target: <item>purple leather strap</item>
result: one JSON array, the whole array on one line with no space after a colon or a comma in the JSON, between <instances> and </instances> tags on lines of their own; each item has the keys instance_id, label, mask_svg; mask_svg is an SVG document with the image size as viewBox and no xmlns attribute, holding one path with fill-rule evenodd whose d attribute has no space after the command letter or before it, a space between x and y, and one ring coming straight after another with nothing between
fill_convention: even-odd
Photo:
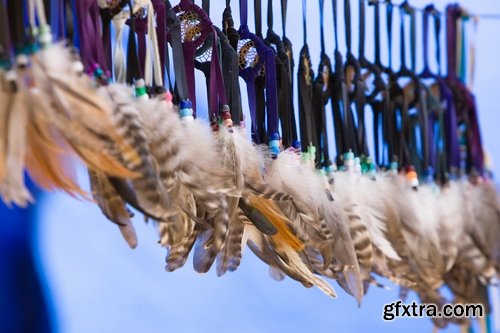
<instances>
[{"instance_id":1,"label":"purple leather strap","mask_svg":"<svg viewBox=\"0 0 500 333\"><path fill-rule=\"evenodd\" d=\"M219 114L220 107L227 104L226 93L225 94L224 82L221 69L218 51L218 38L217 33L215 29L213 29L212 46L212 56L211 60L210 71L209 112L209 120L213 116L218 116Z\"/></svg>"},{"instance_id":2,"label":"purple leather strap","mask_svg":"<svg viewBox=\"0 0 500 333\"><path fill-rule=\"evenodd\" d=\"M146 41L147 23L145 18L137 17L134 21L136 36L137 34L138 52L139 63L140 73L144 73L145 68L146 50Z\"/></svg>"},{"instance_id":3,"label":"purple leather strap","mask_svg":"<svg viewBox=\"0 0 500 333\"><path fill-rule=\"evenodd\" d=\"M256 110L255 87L255 78L262 66L265 66L267 122L267 132L271 135L275 133L279 135L279 127L277 103L276 70L274 54L273 50L265 45L264 41L249 31L247 24L247 0L240 0L240 19L241 25L239 31L241 39L250 39L254 44L259 56L259 63L252 68L246 68L240 71L240 75L243 77L247 84L249 103L253 129L256 130L258 129L253 125L256 124Z\"/></svg>"},{"instance_id":4,"label":"purple leather strap","mask_svg":"<svg viewBox=\"0 0 500 333\"><path fill-rule=\"evenodd\" d=\"M252 67L247 67L240 69L240 76L245 80L247 87L247 93L250 113L252 124L252 137L255 142L260 144L257 133L258 131L256 109L256 102L255 79L258 73L264 65L264 57L259 57L258 62ZM247 0L240 0L240 27L238 31L240 36L240 40L249 39L253 41L258 51L258 40L254 41L254 35L250 33L247 23Z\"/></svg>"},{"instance_id":5,"label":"purple leather strap","mask_svg":"<svg viewBox=\"0 0 500 333\"><path fill-rule=\"evenodd\" d=\"M267 118L267 130L270 134L274 133L278 134L279 132L278 116L277 95L277 87L275 58L275 54L269 47L266 53L266 96Z\"/></svg>"},{"instance_id":6,"label":"purple leather strap","mask_svg":"<svg viewBox=\"0 0 500 333\"><path fill-rule=\"evenodd\" d=\"M83 0L75 2L78 24L78 29L80 37L80 51L83 63L85 68L89 69L97 64L100 65L103 69L107 69L104 53L103 45L99 42L101 39L101 33L100 28L101 26L99 8L96 1L92 0Z\"/></svg>"},{"instance_id":7,"label":"purple leather strap","mask_svg":"<svg viewBox=\"0 0 500 333\"><path fill-rule=\"evenodd\" d=\"M184 56L184 64L186 75L189 94L189 97L192 103L193 115L196 116L196 94L194 68L194 60L196 49L202 45L210 33L213 33L213 25L209 18L203 9L194 4L189 0L182 0L177 6L173 7L174 12L178 13L183 12L185 13L190 12L194 13L199 21L200 31L200 36L193 41L188 40L184 40L182 44Z\"/></svg>"}]
</instances>

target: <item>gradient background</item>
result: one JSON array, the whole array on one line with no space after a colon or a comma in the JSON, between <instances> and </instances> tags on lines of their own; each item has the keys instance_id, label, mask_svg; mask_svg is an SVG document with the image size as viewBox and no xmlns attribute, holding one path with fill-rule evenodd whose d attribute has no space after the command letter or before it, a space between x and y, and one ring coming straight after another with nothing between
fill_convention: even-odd
<instances>
[{"instance_id":1,"label":"gradient background","mask_svg":"<svg viewBox=\"0 0 500 333\"><path fill-rule=\"evenodd\" d=\"M117 227L106 220L95 205L77 201L63 194L56 193L46 195L38 200L38 217L34 239L37 269L42 273L44 290L49 297L51 314L58 332L67 333L162 332L390 332L431 332L432 326L429 319L398 319L392 322L382 321L383 304L397 300L397 288L393 286L390 291L371 288L361 307L334 283L339 299L332 300L316 289L307 289L290 279L277 283L268 276L266 267L249 252L245 254L241 268L218 279L213 271L201 276L193 271L190 259L185 267L174 273L166 273L163 269L165 251L156 242L158 238L153 225L145 225L139 217L135 219L139 240L138 248L130 251L120 236ZM497 128L500 118L499 82L500 66L498 62L500 21L484 19L479 23L476 40L477 52L475 87L485 146L493 156L500 156L499 133ZM320 59L318 2L309 0L307 5L308 23L308 38L314 69ZM300 0L289 0L287 36L293 41L296 58L302 45L302 9ZM500 13L500 0L464 0L460 3L475 13ZM329 55L333 54L333 38L331 0L325 2L325 23L326 45ZM373 55L372 9L367 6L366 55ZM212 0L211 16L213 21L220 26L224 0ZM357 1L352 0L353 33L357 33ZM280 33L279 1L275 0L275 31ZM238 1L233 0L233 15L238 26ZM340 45L344 47L343 18L340 18ZM412 5L423 9L427 1L411 0ZM383 62L388 58L385 37L382 42ZM437 9L443 9L447 1L434 0ZM397 67L398 41L394 40L395 63ZM417 30L420 46L421 20L419 14ZM357 53L357 36L353 36L353 52ZM394 29L397 35L398 14L395 10ZM263 0L263 17L265 22L267 1ZM82 184L87 182L85 172L80 172ZM459 332L458 327L451 327L445 332ZM249 26L253 28L253 14L249 14ZM339 13L343 13L343 1L339 1ZM199 90L199 105L205 93ZM421 49L417 58L421 69ZM205 82L200 74L196 82ZM248 9L253 13L253 0ZM415 297L412 293L408 302Z\"/></svg>"}]
</instances>

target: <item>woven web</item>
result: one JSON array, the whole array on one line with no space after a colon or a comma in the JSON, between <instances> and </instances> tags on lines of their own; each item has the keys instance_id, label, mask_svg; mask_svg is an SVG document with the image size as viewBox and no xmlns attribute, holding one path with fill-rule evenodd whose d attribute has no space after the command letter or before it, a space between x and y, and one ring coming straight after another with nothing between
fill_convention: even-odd
<instances>
[{"instance_id":1,"label":"woven web","mask_svg":"<svg viewBox=\"0 0 500 333\"><path fill-rule=\"evenodd\" d=\"M212 47L208 47L207 50L200 55L196 56L196 60L202 63L206 62L210 62L212 59Z\"/></svg>"},{"instance_id":2,"label":"woven web","mask_svg":"<svg viewBox=\"0 0 500 333\"><path fill-rule=\"evenodd\" d=\"M254 42L249 39L242 39L239 40L237 49L239 61L239 65L241 69L250 67L251 68L255 67L259 60L259 56L255 47Z\"/></svg>"},{"instance_id":3,"label":"woven web","mask_svg":"<svg viewBox=\"0 0 500 333\"><path fill-rule=\"evenodd\" d=\"M181 30L182 42L188 41L193 42L201 37L200 21L197 14L191 11L186 12L181 12L178 14L180 22Z\"/></svg>"}]
</instances>

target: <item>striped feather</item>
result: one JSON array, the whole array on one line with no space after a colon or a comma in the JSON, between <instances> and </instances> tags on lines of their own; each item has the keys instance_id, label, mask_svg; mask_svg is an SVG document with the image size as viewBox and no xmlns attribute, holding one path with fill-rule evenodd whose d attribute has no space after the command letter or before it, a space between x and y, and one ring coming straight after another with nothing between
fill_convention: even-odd
<instances>
[{"instance_id":1,"label":"striped feather","mask_svg":"<svg viewBox=\"0 0 500 333\"><path fill-rule=\"evenodd\" d=\"M217 257L217 275L222 276L227 271L235 271L238 267L241 261L242 255L242 242L245 224L244 219L242 219L240 214L243 214L240 209L237 213L238 216L231 220L229 224L225 245L222 250Z\"/></svg>"},{"instance_id":2,"label":"striped feather","mask_svg":"<svg viewBox=\"0 0 500 333\"><path fill-rule=\"evenodd\" d=\"M360 216L355 212L355 206L356 205L352 204L344 208L346 209L346 214L348 218L350 235L353 242L356 255L360 268L361 269L367 272L371 271L373 260L373 249L372 244L368 230L362 221Z\"/></svg>"},{"instance_id":3,"label":"striped feather","mask_svg":"<svg viewBox=\"0 0 500 333\"><path fill-rule=\"evenodd\" d=\"M137 196L140 204L145 210L163 219L167 220L177 212L172 208L170 199L167 193L164 189L159 179L154 161L150 154L149 148L146 135L140 124L138 112L135 108L127 87L116 84L107 87L110 99L113 103L114 107L113 112L113 121L119 136L125 138L121 150L124 164L131 170L141 176L132 179L132 184L137 192Z\"/></svg>"},{"instance_id":4,"label":"striped feather","mask_svg":"<svg viewBox=\"0 0 500 333\"><path fill-rule=\"evenodd\" d=\"M200 235L196 241L194 253L193 258L193 266L196 272L201 273L205 273L209 271L217 255L217 254L214 248L213 235L213 230L206 230Z\"/></svg>"}]
</instances>

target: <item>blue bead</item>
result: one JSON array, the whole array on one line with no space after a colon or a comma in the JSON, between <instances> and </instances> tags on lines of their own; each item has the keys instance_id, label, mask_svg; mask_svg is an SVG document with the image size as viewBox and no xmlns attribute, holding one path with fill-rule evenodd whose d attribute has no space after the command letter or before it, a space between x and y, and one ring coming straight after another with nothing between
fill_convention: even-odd
<instances>
[{"instance_id":1,"label":"blue bead","mask_svg":"<svg viewBox=\"0 0 500 333\"><path fill-rule=\"evenodd\" d=\"M274 154L278 155L280 152L280 151L279 147L270 147L271 152Z\"/></svg>"},{"instance_id":2,"label":"blue bead","mask_svg":"<svg viewBox=\"0 0 500 333\"><path fill-rule=\"evenodd\" d=\"M192 109L192 104L190 100L185 100L181 101L179 106L181 110L182 109Z\"/></svg>"},{"instance_id":3,"label":"blue bead","mask_svg":"<svg viewBox=\"0 0 500 333\"><path fill-rule=\"evenodd\" d=\"M298 140L296 140L292 142L292 147L296 149L302 148L301 147L301 142Z\"/></svg>"},{"instance_id":4,"label":"blue bead","mask_svg":"<svg viewBox=\"0 0 500 333\"><path fill-rule=\"evenodd\" d=\"M354 153L350 151L350 152L345 153L344 156L344 160L350 160L354 159Z\"/></svg>"},{"instance_id":5,"label":"blue bead","mask_svg":"<svg viewBox=\"0 0 500 333\"><path fill-rule=\"evenodd\" d=\"M273 148L277 147L279 150L279 141L277 140L270 140L269 142L269 146Z\"/></svg>"},{"instance_id":6,"label":"blue bead","mask_svg":"<svg viewBox=\"0 0 500 333\"><path fill-rule=\"evenodd\" d=\"M194 111L190 108L183 108L179 110L179 113L180 117L192 116L193 112Z\"/></svg>"},{"instance_id":7,"label":"blue bead","mask_svg":"<svg viewBox=\"0 0 500 333\"><path fill-rule=\"evenodd\" d=\"M279 133L271 133L269 137L269 140L279 140L280 138L280 137Z\"/></svg>"}]
</instances>

